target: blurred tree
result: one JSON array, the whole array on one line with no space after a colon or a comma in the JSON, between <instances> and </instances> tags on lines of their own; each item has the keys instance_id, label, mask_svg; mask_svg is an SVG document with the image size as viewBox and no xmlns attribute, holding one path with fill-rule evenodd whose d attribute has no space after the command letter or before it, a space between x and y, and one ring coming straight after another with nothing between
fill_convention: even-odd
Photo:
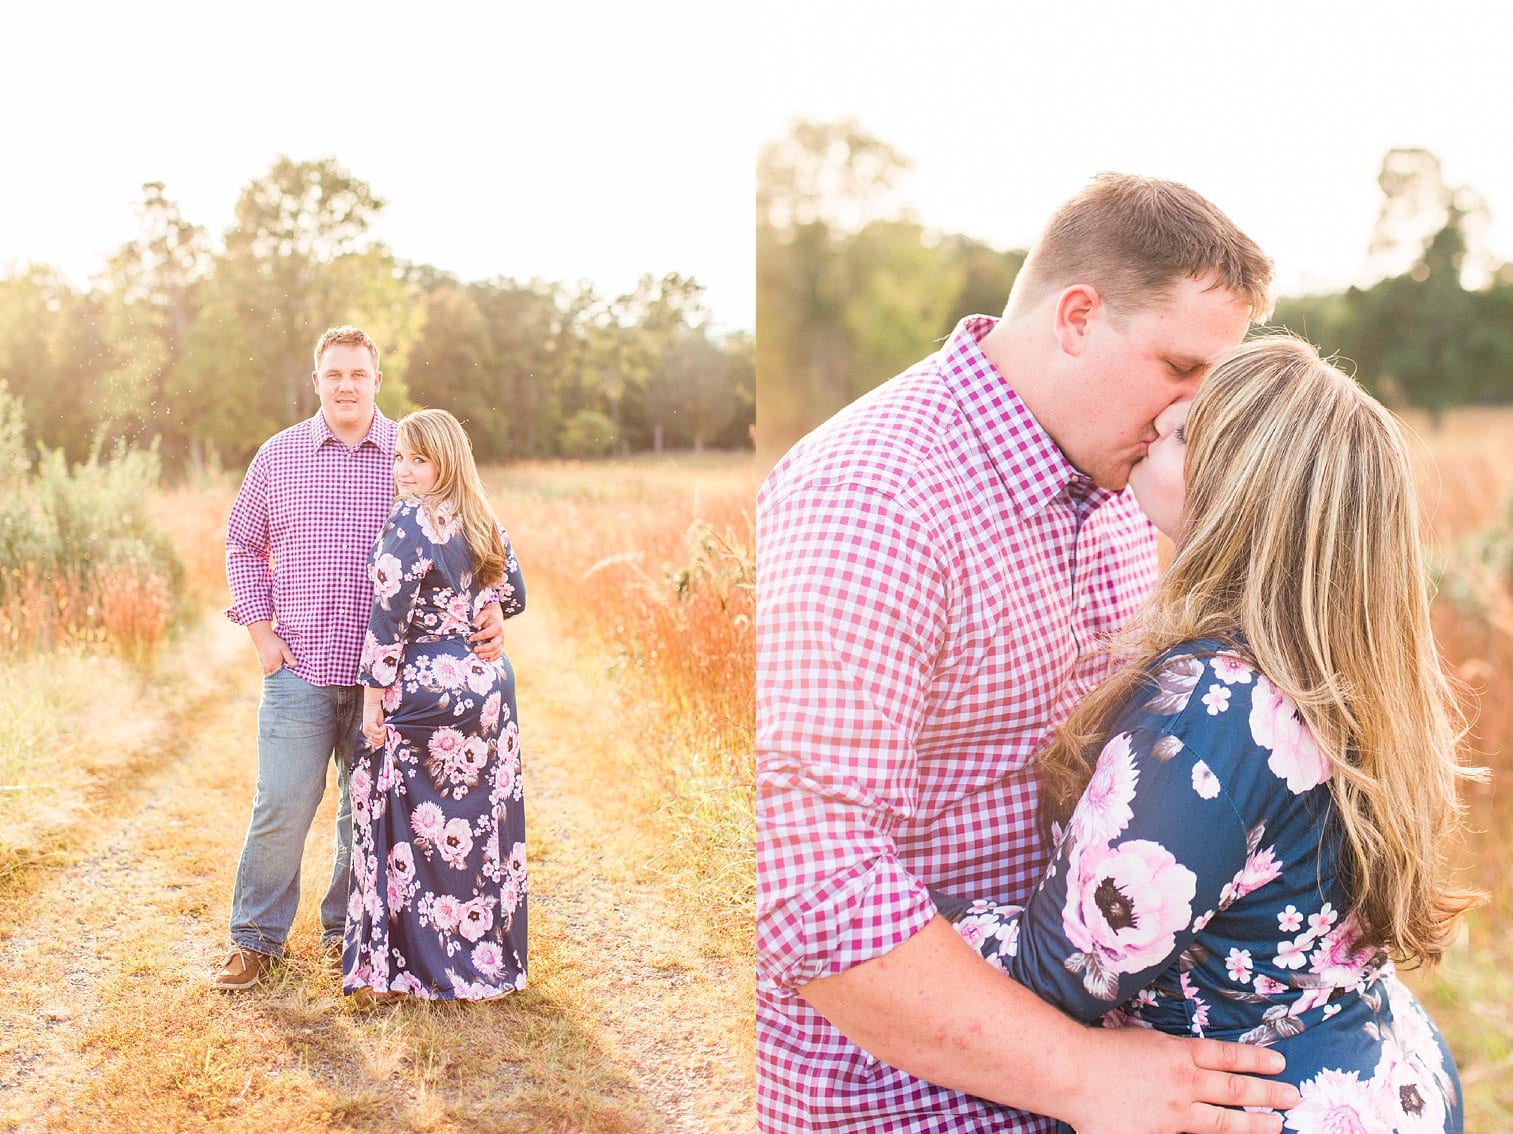
<instances>
[{"instance_id":1,"label":"blurred tree","mask_svg":"<svg viewBox=\"0 0 1513 1134\"><path fill-rule=\"evenodd\" d=\"M565 375L561 372L564 365L570 366L575 355L568 328L575 296L546 283L532 280L524 285L507 280L491 285L474 285L472 291L487 324L493 349L486 386L490 393L487 409L491 444L487 459L498 460L552 455Z\"/></svg>"},{"instance_id":2,"label":"blurred tree","mask_svg":"<svg viewBox=\"0 0 1513 1134\"><path fill-rule=\"evenodd\" d=\"M910 164L901 155L851 122L820 124L799 122L788 136L766 146L759 162L757 225L757 307L761 331L755 346L761 409L759 431L764 460L774 457L806 431L851 400L930 353L963 315L1000 313L1025 253L998 250L963 235L935 233L916 222L902 205L901 188Z\"/></svg>"},{"instance_id":3,"label":"blurred tree","mask_svg":"<svg viewBox=\"0 0 1513 1134\"><path fill-rule=\"evenodd\" d=\"M62 452L69 461L84 460L102 434L102 404L105 397L102 376L118 366L118 357L109 338L99 295L76 292L55 269L35 265L16 276L0 280L0 379L24 405L30 451L37 443Z\"/></svg>"},{"instance_id":4,"label":"blurred tree","mask_svg":"<svg viewBox=\"0 0 1513 1134\"><path fill-rule=\"evenodd\" d=\"M177 468L199 450L193 424L168 394L190 327L199 312L203 285L213 265L205 230L183 218L177 203L167 198L163 182L144 183L142 200L136 207L140 227L137 239L122 246L109 260L103 279L110 337L117 347L117 364L105 377L106 395L100 410L103 426L137 444L160 438L160 454L169 468Z\"/></svg>"},{"instance_id":5,"label":"blurred tree","mask_svg":"<svg viewBox=\"0 0 1513 1134\"><path fill-rule=\"evenodd\" d=\"M934 348L934 342L950 329L966 277L963 264L937 238L910 221L874 221L846 242L841 253L845 276L851 282L844 317L850 348L843 395L847 402L911 365ZM997 301L1000 310L1006 294Z\"/></svg>"},{"instance_id":6,"label":"blurred tree","mask_svg":"<svg viewBox=\"0 0 1513 1134\"><path fill-rule=\"evenodd\" d=\"M236 203L234 225L225 233L225 251L216 270L221 294L235 298L246 338L252 342L258 371L268 378L265 387L254 386L248 393L265 392L272 416L288 425L314 412L316 400L309 378L313 366L308 353L321 332L349 310L340 288L342 273L323 270L340 257L368 250L368 230L385 203L331 158L297 162L281 156L266 174L247 185Z\"/></svg>"},{"instance_id":7,"label":"blurred tree","mask_svg":"<svg viewBox=\"0 0 1513 1134\"><path fill-rule=\"evenodd\" d=\"M1383 196L1368 255L1368 272L1383 279L1410 273L1421 280L1427 275L1429 251L1444 230L1453 230L1458 236L1454 250L1454 268L1462 282L1474 287L1489 280L1498 262L1481 241L1490 221L1482 195L1469 185L1453 186L1446 182L1438 156L1423 148L1397 148L1386 153L1378 179Z\"/></svg>"},{"instance_id":8,"label":"blurred tree","mask_svg":"<svg viewBox=\"0 0 1513 1134\"><path fill-rule=\"evenodd\" d=\"M761 411L761 447L774 455L849 400L859 382L877 382L888 375L853 374L852 345L848 337L847 313L855 288L840 247L853 234L875 221L905 219L900 189L911 164L891 146L863 130L856 122L820 123L798 121L786 136L764 145L758 161L756 254L757 268L757 317L761 330L756 342L756 365Z\"/></svg>"},{"instance_id":9,"label":"blurred tree","mask_svg":"<svg viewBox=\"0 0 1513 1134\"><path fill-rule=\"evenodd\" d=\"M489 379L495 353L489 326L474 297L474 289L443 284L425 297L423 331L411 357L409 376L410 394L419 405L446 409L464 422L479 460L493 459L497 445L490 429L496 400Z\"/></svg>"}]
</instances>

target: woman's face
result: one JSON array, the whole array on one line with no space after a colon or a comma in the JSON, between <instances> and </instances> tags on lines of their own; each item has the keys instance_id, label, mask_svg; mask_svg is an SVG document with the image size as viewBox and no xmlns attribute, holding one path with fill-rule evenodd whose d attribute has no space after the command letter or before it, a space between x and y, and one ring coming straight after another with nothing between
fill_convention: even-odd
<instances>
[{"instance_id":1,"label":"woman's face","mask_svg":"<svg viewBox=\"0 0 1513 1134\"><path fill-rule=\"evenodd\" d=\"M1188 398L1173 403L1155 419L1158 439L1151 443L1144 458L1135 464L1129 476L1129 484L1142 508L1155 526L1170 538L1175 538L1186 495L1184 469L1186 440L1185 427L1192 399Z\"/></svg>"},{"instance_id":2,"label":"woman's face","mask_svg":"<svg viewBox=\"0 0 1513 1134\"><path fill-rule=\"evenodd\" d=\"M437 469L435 463L418 452L407 447L402 441L396 444L394 463L394 474L396 487L400 495L409 498L417 498L430 492L434 486L437 478Z\"/></svg>"}]
</instances>

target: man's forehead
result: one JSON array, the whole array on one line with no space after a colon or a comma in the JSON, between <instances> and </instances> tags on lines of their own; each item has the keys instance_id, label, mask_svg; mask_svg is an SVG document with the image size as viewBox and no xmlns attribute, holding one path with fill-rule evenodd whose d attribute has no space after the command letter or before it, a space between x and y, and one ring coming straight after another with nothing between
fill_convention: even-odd
<instances>
[{"instance_id":1,"label":"man's forehead","mask_svg":"<svg viewBox=\"0 0 1513 1134\"><path fill-rule=\"evenodd\" d=\"M360 344L333 344L326 348L321 357L321 373L338 373L342 372L367 373L372 370L372 357L370 352ZM355 358L332 357L343 351L355 352ZM341 364L348 361L354 364L347 366Z\"/></svg>"}]
</instances>

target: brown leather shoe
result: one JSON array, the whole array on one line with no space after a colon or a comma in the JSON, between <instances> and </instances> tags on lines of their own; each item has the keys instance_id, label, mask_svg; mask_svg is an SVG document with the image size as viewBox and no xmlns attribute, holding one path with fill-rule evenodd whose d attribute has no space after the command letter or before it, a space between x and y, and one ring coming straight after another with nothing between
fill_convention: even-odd
<instances>
[{"instance_id":1,"label":"brown leather shoe","mask_svg":"<svg viewBox=\"0 0 1513 1134\"><path fill-rule=\"evenodd\" d=\"M342 940L335 940L323 946L323 955L326 968L338 976L342 974L342 968L344 944Z\"/></svg>"},{"instance_id":2,"label":"brown leather shoe","mask_svg":"<svg viewBox=\"0 0 1513 1134\"><path fill-rule=\"evenodd\" d=\"M278 958L239 947L233 947L221 969L211 980L213 987L228 991L239 991L253 988L278 962Z\"/></svg>"}]
</instances>

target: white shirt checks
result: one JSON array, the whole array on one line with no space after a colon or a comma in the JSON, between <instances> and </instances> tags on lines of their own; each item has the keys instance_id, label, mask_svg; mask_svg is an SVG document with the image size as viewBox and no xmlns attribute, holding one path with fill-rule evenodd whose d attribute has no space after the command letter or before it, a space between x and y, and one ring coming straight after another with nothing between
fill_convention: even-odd
<instances>
[{"instance_id":1,"label":"white shirt checks","mask_svg":"<svg viewBox=\"0 0 1513 1134\"><path fill-rule=\"evenodd\" d=\"M1072 467L977 345L995 321L975 316L962 322L942 350L849 407L797 445L767 478L758 499L757 780L758 1117L761 1130L784 1133L815 1130L1050 1131L1053 1123L920 1081L876 1061L849 1042L793 990L887 952L922 928L936 912L924 887L1019 904L1048 860L1034 827L1033 752L1105 671L1093 651L1145 598L1156 578L1155 534L1130 494L1101 491Z\"/></svg>"}]
</instances>

